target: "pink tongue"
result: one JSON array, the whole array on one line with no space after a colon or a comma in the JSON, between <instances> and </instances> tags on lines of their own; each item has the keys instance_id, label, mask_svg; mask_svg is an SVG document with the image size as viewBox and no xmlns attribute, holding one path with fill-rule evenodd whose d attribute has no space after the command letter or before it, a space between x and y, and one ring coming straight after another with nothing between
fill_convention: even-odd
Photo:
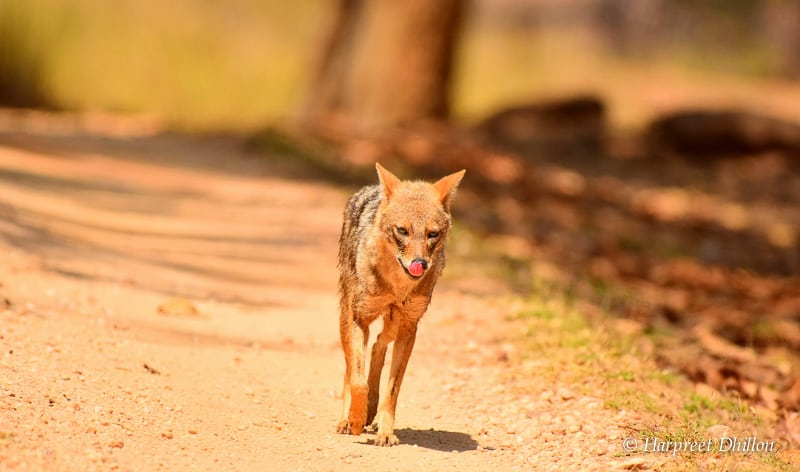
<instances>
[{"instance_id":1,"label":"pink tongue","mask_svg":"<svg viewBox=\"0 0 800 472\"><path fill-rule=\"evenodd\" d=\"M409 269L410 274L414 276L418 276L422 275L424 270L421 262L417 261L415 261L410 264Z\"/></svg>"}]
</instances>

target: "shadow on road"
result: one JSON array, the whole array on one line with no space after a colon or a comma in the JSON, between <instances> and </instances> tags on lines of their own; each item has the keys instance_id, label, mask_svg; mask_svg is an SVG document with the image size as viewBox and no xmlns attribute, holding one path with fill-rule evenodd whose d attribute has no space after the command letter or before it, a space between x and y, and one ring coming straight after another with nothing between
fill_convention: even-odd
<instances>
[{"instance_id":1,"label":"shadow on road","mask_svg":"<svg viewBox=\"0 0 800 472\"><path fill-rule=\"evenodd\" d=\"M0 119L0 240L40 256L45 269L79 279L133 284L163 294L265 307L284 306L293 299L289 292L312 288L329 292L333 273L311 278L296 267L307 267L323 258L333 260L340 221L340 204L337 199L316 194L317 188L295 183L275 188L276 183L292 174L293 169L254 159L245 151L242 138L173 135L165 132L151 136L118 137L86 132L51 134L34 127L9 132Z\"/></svg>"},{"instance_id":2,"label":"shadow on road","mask_svg":"<svg viewBox=\"0 0 800 472\"><path fill-rule=\"evenodd\" d=\"M402 444L412 445L432 450L450 452L454 451L461 452L473 450L477 449L479 444L468 434L460 432L430 429L426 430L422 430L407 428L395 430L396 435ZM363 444L373 445L371 440Z\"/></svg>"}]
</instances>

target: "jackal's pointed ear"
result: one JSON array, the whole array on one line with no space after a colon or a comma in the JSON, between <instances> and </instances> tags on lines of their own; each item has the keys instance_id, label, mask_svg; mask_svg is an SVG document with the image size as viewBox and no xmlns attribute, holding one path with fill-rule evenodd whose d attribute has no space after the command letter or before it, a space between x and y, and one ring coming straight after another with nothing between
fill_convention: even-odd
<instances>
[{"instance_id":1,"label":"jackal's pointed ear","mask_svg":"<svg viewBox=\"0 0 800 472\"><path fill-rule=\"evenodd\" d=\"M378 163L376 163L376 167L382 191L386 198L390 199L394 190L400 181L397 177Z\"/></svg>"},{"instance_id":2,"label":"jackal's pointed ear","mask_svg":"<svg viewBox=\"0 0 800 472\"><path fill-rule=\"evenodd\" d=\"M465 174L466 170L461 170L461 171L451 174L442 178L433 184L434 187L438 193L443 206L448 212L450 209L450 204L455 193L457 187Z\"/></svg>"}]
</instances>

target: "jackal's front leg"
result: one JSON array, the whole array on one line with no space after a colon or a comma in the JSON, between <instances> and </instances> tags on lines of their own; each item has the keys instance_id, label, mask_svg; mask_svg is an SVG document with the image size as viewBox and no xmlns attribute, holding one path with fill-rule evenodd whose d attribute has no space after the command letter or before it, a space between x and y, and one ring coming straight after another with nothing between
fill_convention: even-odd
<instances>
[{"instance_id":1,"label":"jackal's front leg","mask_svg":"<svg viewBox=\"0 0 800 472\"><path fill-rule=\"evenodd\" d=\"M416 325L404 326L399 329L393 350L391 367L387 387L387 394L381 402L378 414L378 429L375 444L381 446L392 446L398 444L399 440L394 434L394 424L397 401L404 374L415 342L416 330Z\"/></svg>"},{"instance_id":2,"label":"jackal's front leg","mask_svg":"<svg viewBox=\"0 0 800 472\"><path fill-rule=\"evenodd\" d=\"M379 398L381 373L384 365L388 343L392 341L394 335L385 323L383 332L379 334L374 345L373 345L368 378L368 396L367 425L369 426L375 418L378 408L378 402Z\"/></svg>"},{"instance_id":3,"label":"jackal's front leg","mask_svg":"<svg viewBox=\"0 0 800 472\"><path fill-rule=\"evenodd\" d=\"M337 432L344 434L361 435L366 422L367 410L367 396L368 392L365 368L365 357L364 353L369 336L369 328L367 324L343 314L340 327L343 349L345 353L346 368L343 395L343 406L342 419L337 426Z\"/></svg>"}]
</instances>

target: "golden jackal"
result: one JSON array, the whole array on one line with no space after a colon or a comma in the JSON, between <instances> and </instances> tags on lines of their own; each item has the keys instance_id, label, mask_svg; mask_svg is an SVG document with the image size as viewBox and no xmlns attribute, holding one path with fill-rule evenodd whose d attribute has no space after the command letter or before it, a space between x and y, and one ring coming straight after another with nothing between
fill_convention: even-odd
<instances>
[{"instance_id":1,"label":"golden jackal","mask_svg":"<svg viewBox=\"0 0 800 472\"><path fill-rule=\"evenodd\" d=\"M403 181L376 163L380 184L363 188L351 197L345 210L339 249L340 333L346 364L344 383L342 419L337 426L337 433L358 435L377 416L377 445L390 446L399 444L394 432L395 411L400 387L415 340L417 325L429 305L433 289L445 265L445 243L450 225L450 206L456 188L464 174L464 170L447 176L434 183ZM365 371L365 351L369 336L369 325L378 317L383 317L383 329L373 346L368 377ZM380 378L389 342L395 342L386 394L378 407Z\"/></svg>"}]
</instances>

